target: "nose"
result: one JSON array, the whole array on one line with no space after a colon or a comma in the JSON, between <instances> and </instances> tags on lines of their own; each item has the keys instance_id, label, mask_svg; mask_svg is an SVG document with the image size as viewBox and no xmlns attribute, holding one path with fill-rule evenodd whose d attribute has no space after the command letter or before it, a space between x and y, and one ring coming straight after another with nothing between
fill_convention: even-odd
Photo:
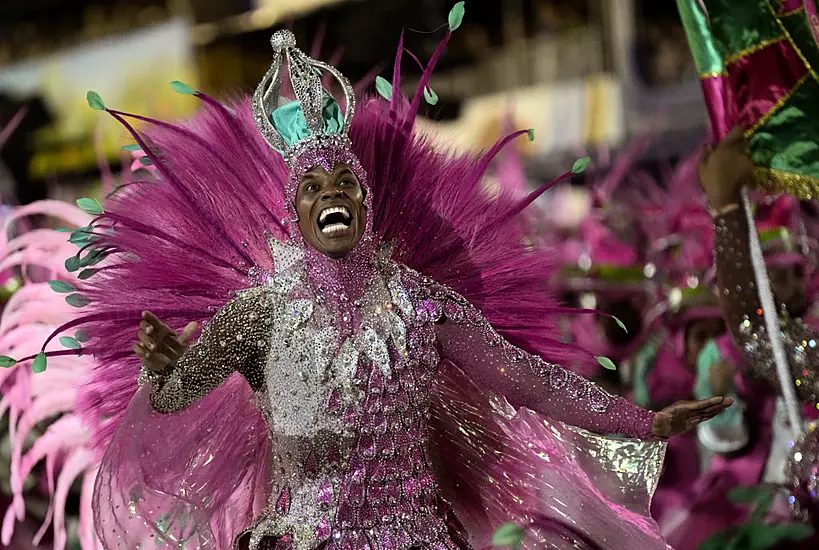
<instances>
[{"instance_id":1,"label":"nose","mask_svg":"<svg viewBox=\"0 0 819 550\"><path fill-rule=\"evenodd\" d=\"M339 197L343 195L343 191L337 188L333 188L324 191L321 195L321 200L331 200Z\"/></svg>"}]
</instances>

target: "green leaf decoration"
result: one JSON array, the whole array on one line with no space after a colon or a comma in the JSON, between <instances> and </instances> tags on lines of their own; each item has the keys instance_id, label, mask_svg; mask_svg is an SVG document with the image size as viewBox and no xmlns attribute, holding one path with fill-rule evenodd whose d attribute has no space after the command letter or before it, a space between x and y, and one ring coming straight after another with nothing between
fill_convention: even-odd
<instances>
[{"instance_id":1,"label":"green leaf decoration","mask_svg":"<svg viewBox=\"0 0 819 550\"><path fill-rule=\"evenodd\" d=\"M598 362L603 368L609 370L614 371L616 370L616 366L612 360L604 356L597 356L595 357Z\"/></svg>"},{"instance_id":2,"label":"green leaf decoration","mask_svg":"<svg viewBox=\"0 0 819 550\"><path fill-rule=\"evenodd\" d=\"M14 359L8 356L0 356L0 368L8 368L12 367L17 364L17 360Z\"/></svg>"},{"instance_id":3,"label":"green leaf decoration","mask_svg":"<svg viewBox=\"0 0 819 550\"><path fill-rule=\"evenodd\" d=\"M88 104L92 109L97 110L105 110L106 108L104 103L102 99L99 94L93 91L88 91L86 97Z\"/></svg>"},{"instance_id":4,"label":"green leaf decoration","mask_svg":"<svg viewBox=\"0 0 819 550\"><path fill-rule=\"evenodd\" d=\"M71 256L66 260L64 265L67 271L72 273L78 271L82 267L80 258L76 256Z\"/></svg>"},{"instance_id":5,"label":"green leaf decoration","mask_svg":"<svg viewBox=\"0 0 819 550\"><path fill-rule=\"evenodd\" d=\"M697 550L726 550L729 546L731 542L731 535L727 532L719 532L702 542L697 548Z\"/></svg>"},{"instance_id":6,"label":"green leaf decoration","mask_svg":"<svg viewBox=\"0 0 819 550\"><path fill-rule=\"evenodd\" d=\"M466 2L462 1L455 4L455 5L449 13L448 20L450 32L453 32L459 28L462 22L465 12L465 3Z\"/></svg>"},{"instance_id":7,"label":"green leaf decoration","mask_svg":"<svg viewBox=\"0 0 819 550\"><path fill-rule=\"evenodd\" d=\"M376 79L376 88L378 93L387 100L391 100L392 96L392 87L391 83L379 75Z\"/></svg>"},{"instance_id":8,"label":"green leaf decoration","mask_svg":"<svg viewBox=\"0 0 819 550\"><path fill-rule=\"evenodd\" d=\"M624 332L628 334L628 330L624 323L618 318L614 316L612 317L617 324Z\"/></svg>"},{"instance_id":9,"label":"green leaf decoration","mask_svg":"<svg viewBox=\"0 0 819 550\"><path fill-rule=\"evenodd\" d=\"M772 493L772 489L768 487L756 486L738 486L740 487L735 487L729 491L728 496L729 500L736 503L742 503L753 504L759 502Z\"/></svg>"},{"instance_id":10,"label":"green leaf decoration","mask_svg":"<svg viewBox=\"0 0 819 550\"><path fill-rule=\"evenodd\" d=\"M145 166L149 166L153 165L153 161L148 157L146 156L144 157L140 157L138 160L141 165Z\"/></svg>"},{"instance_id":11,"label":"green leaf decoration","mask_svg":"<svg viewBox=\"0 0 819 550\"><path fill-rule=\"evenodd\" d=\"M180 81L172 81L170 84L174 91L181 94L186 95L195 95L197 92L193 87Z\"/></svg>"},{"instance_id":12,"label":"green leaf decoration","mask_svg":"<svg viewBox=\"0 0 819 550\"><path fill-rule=\"evenodd\" d=\"M439 98L437 94L434 90L429 87L425 87L424 92L424 96L426 103L433 106L438 104Z\"/></svg>"},{"instance_id":13,"label":"green leaf decoration","mask_svg":"<svg viewBox=\"0 0 819 550\"><path fill-rule=\"evenodd\" d=\"M492 545L496 547L509 547L516 549L520 547L525 537L525 531L520 527L512 523L507 523L496 530L492 537Z\"/></svg>"},{"instance_id":14,"label":"green leaf decoration","mask_svg":"<svg viewBox=\"0 0 819 550\"><path fill-rule=\"evenodd\" d=\"M77 206L84 212L91 215L100 215L104 213L103 209L99 202L95 199L89 198L81 198L76 201Z\"/></svg>"},{"instance_id":15,"label":"green leaf decoration","mask_svg":"<svg viewBox=\"0 0 819 550\"><path fill-rule=\"evenodd\" d=\"M81 344L78 340L73 337L68 337L64 336L59 338L60 344L69 349L80 349L82 348Z\"/></svg>"},{"instance_id":16,"label":"green leaf decoration","mask_svg":"<svg viewBox=\"0 0 819 550\"><path fill-rule=\"evenodd\" d=\"M122 150L129 152L133 152L141 150L141 147L137 144L130 144L123 147L122 146Z\"/></svg>"},{"instance_id":17,"label":"green leaf decoration","mask_svg":"<svg viewBox=\"0 0 819 550\"><path fill-rule=\"evenodd\" d=\"M530 128L530 129L527 130L528 136L529 141L532 142L535 140L535 130Z\"/></svg>"},{"instance_id":18,"label":"green leaf decoration","mask_svg":"<svg viewBox=\"0 0 819 550\"><path fill-rule=\"evenodd\" d=\"M79 247L82 247L95 241L96 237L91 236L87 235L83 236L84 235L78 235L72 236L69 240L69 242Z\"/></svg>"},{"instance_id":19,"label":"green leaf decoration","mask_svg":"<svg viewBox=\"0 0 819 550\"><path fill-rule=\"evenodd\" d=\"M71 294L65 299L68 304L74 307L81 308L86 306L91 302L88 298L80 294L76 293L75 294Z\"/></svg>"},{"instance_id":20,"label":"green leaf decoration","mask_svg":"<svg viewBox=\"0 0 819 550\"><path fill-rule=\"evenodd\" d=\"M71 233L75 230L68 228L56 228L54 231L62 233Z\"/></svg>"},{"instance_id":21,"label":"green leaf decoration","mask_svg":"<svg viewBox=\"0 0 819 550\"><path fill-rule=\"evenodd\" d=\"M753 509L747 522L752 524L761 523L767 515L774 501L775 496L772 491L759 499Z\"/></svg>"},{"instance_id":22,"label":"green leaf decoration","mask_svg":"<svg viewBox=\"0 0 819 550\"><path fill-rule=\"evenodd\" d=\"M86 329L80 329L75 333L74 337L78 342L83 343L89 341L91 337L90 332Z\"/></svg>"},{"instance_id":23,"label":"green leaf decoration","mask_svg":"<svg viewBox=\"0 0 819 550\"><path fill-rule=\"evenodd\" d=\"M96 250L92 250L80 260L80 267L90 267L99 263L107 257L107 253Z\"/></svg>"},{"instance_id":24,"label":"green leaf decoration","mask_svg":"<svg viewBox=\"0 0 819 550\"><path fill-rule=\"evenodd\" d=\"M80 228L74 231L69 238L69 242L79 246L83 246L98 239L96 236L92 235L93 227L86 227Z\"/></svg>"},{"instance_id":25,"label":"green leaf decoration","mask_svg":"<svg viewBox=\"0 0 819 550\"><path fill-rule=\"evenodd\" d=\"M575 174L583 173L590 163L590 157L584 157L575 161L575 163L573 164L571 172Z\"/></svg>"},{"instance_id":26,"label":"green leaf decoration","mask_svg":"<svg viewBox=\"0 0 819 550\"><path fill-rule=\"evenodd\" d=\"M45 371L47 367L47 360L45 352L41 351L36 357L33 362L32 367L32 371L37 374L41 373Z\"/></svg>"},{"instance_id":27,"label":"green leaf decoration","mask_svg":"<svg viewBox=\"0 0 819 550\"><path fill-rule=\"evenodd\" d=\"M94 275L100 270L97 269L85 269L78 274L78 278L81 280L86 280L90 278Z\"/></svg>"},{"instance_id":28,"label":"green leaf decoration","mask_svg":"<svg viewBox=\"0 0 819 550\"><path fill-rule=\"evenodd\" d=\"M799 523L773 525L757 524L749 526L748 543L744 548L751 550L766 550L780 544L785 541L801 541L807 539L813 535L814 531L811 526Z\"/></svg>"},{"instance_id":29,"label":"green leaf decoration","mask_svg":"<svg viewBox=\"0 0 819 550\"><path fill-rule=\"evenodd\" d=\"M72 285L66 282L57 280L48 281L48 284L53 291L59 293L69 293L74 292L78 289Z\"/></svg>"}]
</instances>

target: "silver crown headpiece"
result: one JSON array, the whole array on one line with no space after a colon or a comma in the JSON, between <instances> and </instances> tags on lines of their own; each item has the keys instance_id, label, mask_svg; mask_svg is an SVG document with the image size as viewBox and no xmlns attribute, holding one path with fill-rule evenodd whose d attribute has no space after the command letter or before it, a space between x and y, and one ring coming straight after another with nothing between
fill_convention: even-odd
<instances>
[{"instance_id":1,"label":"silver crown headpiece","mask_svg":"<svg viewBox=\"0 0 819 550\"><path fill-rule=\"evenodd\" d=\"M323 145L349 149L350 145L348 133L355 110L355 92L348 79L335 68L328 64L311 58L297 47L294 34L288 30L276 31L270 40L275 54L272 64L255 91L252 101L252 111L258 128L269 145L282 153L286 162L291 166L301 153L317 145ZM289 146L271 121L271 113L287 101L281 97L283 66L285 57L292 87L311 135ZM323 115L324 97L328 92L322 88L322 71L331 74L341 86L344 99L343 125L339 132L325 132Z\"/></svg>"}]
</instances>

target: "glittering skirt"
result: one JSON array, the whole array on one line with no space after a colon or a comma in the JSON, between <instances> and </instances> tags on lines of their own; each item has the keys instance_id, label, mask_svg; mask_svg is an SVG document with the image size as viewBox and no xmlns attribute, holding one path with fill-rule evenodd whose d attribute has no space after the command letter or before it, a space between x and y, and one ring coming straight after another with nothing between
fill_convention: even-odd
<instances>
[{"instance_id":1,"label":"glittering skirt","mask_svg":"<svg viewBox=\"0 0 819 550\"><path fill-rule=\"evenodd\" d=\"M519 527L525 550L554 549L659 550L668 548L648 512L664 456L665 444L599 436L550 420L525 409L517 411L501 397L475 385L453 364L442 364L442 373L434 388L429 450L444 497L468 532L472 548L489 548L494 531L511 522ZM264 511L270 493L269 444L265 423L255 406L252 393L244 380L236 376L179 414L159 414L150 407L147 387L137 393L103 459L95 488L94 507L97 533L107 550L130 550L141 547L167 547L203 550L230 550L237 536L253 524Z\"/></svg>"}]
</instances>

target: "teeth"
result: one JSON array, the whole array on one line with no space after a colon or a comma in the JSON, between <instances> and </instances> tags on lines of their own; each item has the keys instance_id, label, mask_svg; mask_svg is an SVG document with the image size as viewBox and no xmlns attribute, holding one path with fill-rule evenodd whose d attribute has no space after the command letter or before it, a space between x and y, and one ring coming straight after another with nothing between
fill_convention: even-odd
<instances>
[{"instance_id":1,"label":"teeth","mask_svg":"<svg viewBox=\"0 0 819 550\"><path fill-rule=\"evenodd\" d=\"M335 223L337 224L332 224L325 227L321 230L323 234L330 234L348 229L347 225L340 223Z\"/></svg>"},{"instance_id":2,"label":"teeth","mask_svg":"<svg viewBox=\"0 0 819 550\"><path fill-rule=\"evenodd\" d=\"M327 208L320 213L319 220L320 222L324 222L324 221L328 215L336 213L341 213L349 219L351 216L348 209L343 206L336 206Z\"/></svg>"}]
</instances>

